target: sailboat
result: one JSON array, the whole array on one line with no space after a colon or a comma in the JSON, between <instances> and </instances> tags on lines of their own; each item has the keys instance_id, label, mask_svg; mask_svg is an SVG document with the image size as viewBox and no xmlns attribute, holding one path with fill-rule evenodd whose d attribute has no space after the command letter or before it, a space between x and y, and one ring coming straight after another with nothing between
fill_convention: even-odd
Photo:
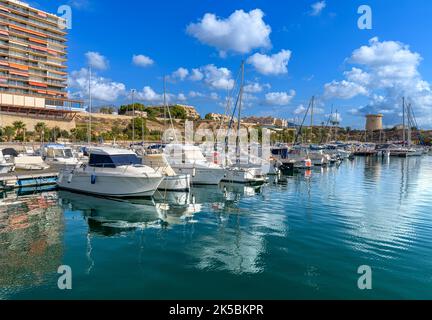
<instances>
[{"instance_id":1,"label":"sailboat","mask_svg":"<svg viewBox=\"0 0 432 320\"><path fill-rule=\"evenodd\" d=\"M225 159L228 165L226 169L226 174L223 181L226 182L255 185L263 185L266 181L266 177L263 175L261 167L250 163L251 162L244 163L240 160L242 156L240 142L242 106L244 89L244 72L245 62L242 60L241 69L241 79L239 93L233 112L228 130L228 134L234 122L234 116L237 108L238 111L236 146L235 164L231 164L229 159ZM228 136L226 137L226 149L228 146Z\"/></svg>"},{"instance_id":2,"label":"sailboat","mask_svg":"<svg viewBox=\"0 0 432 320\"><path fill-rule=\"evenodd\" d=\"M164 179L159 186L159 190L167 192L168 191L173 191L178 192L189 191L191 186L191 175L187 173L179 173L174 170L171 166L169 162L166 154L159 153L151 154L146 152L142 158L144 164L152 168L164 176ZM164 119L165 131L166 127L167 115L168 115L173 131L174 128L170 110L167 104L166 95L166 78L164 78ZM144 135L143 137L143 145L144 143Z\"/></svg>"},{"instance_id":3,"label":"sailboat","mask_svg":"<svg viewBox=\"0 0 432 320\"><path fill-rule=\"evenodd\" d=\"M403 147L399 148L394 148L389 150L390 156L397 157L403 157L403 158L407 157L422 156L423 154L423 150L415 148L412 145L412 114L411 106L406 105L405 97L403 97ZM406 124L408 121L408 129L407 131Z\"/></svg>"}]
</instances>

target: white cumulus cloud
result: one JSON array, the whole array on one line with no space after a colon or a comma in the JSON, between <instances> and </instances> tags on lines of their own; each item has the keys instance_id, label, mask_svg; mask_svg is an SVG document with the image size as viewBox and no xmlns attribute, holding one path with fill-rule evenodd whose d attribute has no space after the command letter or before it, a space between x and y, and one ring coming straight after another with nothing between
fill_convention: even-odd
<instances>
[{"instance_id":1,"label":"white cumulus cloud","mask_svg":"<svg viewBox=\"0 0 432 320\"><path fill-rule=\"evenodd\" d=\"M192 69L190 77L189 77L191 81L201 81L204 77L203 73L199 70L199 69L196 68Z\"/></svg>"},{"instance_id":2,"label":"white cumulus cloud","mask_svg":"<svg viewBox=\"0 0 432 320\"><path fill-rule=\"evenodd\" d=\"M401 122L399 115L401 109L402 97L406 97L408 103L411 103L419 119L426 119L432 117L432 87L430 83L422 79L419 69L422 59L420 54L411 50L408 45L395 41L381 41L375 37L370 40L368 45L364 45L353 51L346 61L356 66L349 71L344 72L345 79L340 81L336 80L326 84L324 88L326 98L335 98L350 99L360 95L367 95L369 101L366 105L358 108L356 114L377 113L386 114L385 121L392 124Z\"/></svg>"},{"instance_id":3,"label":"white cumulus cloud","mask_svg":"<svg viewBox=\"0 0 432 320\"><path fill-rule=\"evenodd\" d=\"M249 12L238 10L234 12L227 18L218 18L215 14L207 13L204 16L198 23L191 23L187 28L187 33L196 38L202 43L216 48L219 52L221 56L225 56L227 52L231 52L244 54L248 53L257 48L267 48L271 47L270 35L271 33L271 27L265 23L263 19L264 15L263 10L256 9Z\"/></svg>"},{"instance_id":4,"label":"white cumulus cloud","mask_svg":"<svg viewBox=\"0 0 432 320\"><path fill-rule=\"evenodd\" d=\"M150 57L140 54L138 55L134 55L132 59L134 65L142 67L145 67L150 66L154 64L154 62Z\"/></svg>"},{"instance_id":5,"label":"white cumulus cloud","mask_svg":"<svg viewBox=\"0 0 432 320\"><path fill-rule=\"evenodd\" d=\"M354 82L343 80L341 81L333 81L330 83L325 84L324 88L325 90L324 97L328 99L333 98L346 99L350 99L356 96L361 95L367 95L368 93L367 89L361 85Z\"/></svg>"},{"instance_id":6,"label":"white cumulus cloud","mask_svg":"<svg viewBox=\"0 0 432 320\"><path fill-rule=\"evenodd\" d=\"M282 50L278 53L270 56L259 53L257 53L251 56L247 61L250 64L260 73L266 75L275 75L284 74L288 73L288 64L290 60L292 54L290 50Z\"/></svg>"},{"instance_id":7,"label":"white cumulus cloud","mask_svg":"<svg viewBox=\"0 0 432 320\"><path fill-rule=\"evenodd\" d=\"M104 56L97 52L87 52L85 55L87 60L87 64L91 66L92 68L100 70L104 70L108 69L109 64L107 59Z\"/></svg>"},{"instance_id":8,"label":"white cumulus cloud","mask_svg":"<svg viewBox=\"0 0 432 320\"><path fill-rule=\"evenodd\" d=\"M293 90L288 91L290 92L271 92L266 94L265 97L265 103L269 105L282 106L287 106L295 96L296 94L297 93Z\"/></svg>"},{"instance_id":9,"label":"white cumulus cloud","mask_svg":"<svg viewBox=\"0 0 432 320\"><path fill-rule=\"evenodd\" d=\"M114 102L120 97L124 95L126 91L126 86L122 83L117 82L101 77L94 73L92 73L91 81L91 85L92 97L96 100L104 102ZM82 99L87 99L89 91L89 70L83 67L80 71L72 71L68 79L68 84L69 88L73 90L73 95Z\"/></svg>"},{"instance_id":10,"label":"white cumulus cloud","mask_svg":"<svg viewBox=\"0 0 432 320\"><path fill-rule=\"evenodd\" d=\"M258 93L262 92L265 88L267 89L271 88L271 85L269 84L261 84L257 82L253 82L246 85L245 84L244 91L247 93Z\"/></svg>"},{"instance_id":11,"label":"white cumulus cloud","mask_svg":"<svg viewBox=\"0 0 432 320\"><path fill-rule=\"evenodd\" d=\"M226 90L234 88L234 81L232 78L232 72L228 69L223 67L219 68L212 64L200 68L204 76L204 82L210 87L214 89L222 90Z\"/></svg>"},{"instance_id":12,"label":"white cumulus cloud","mask_svg":"<svg viewBox=\"0 0 432 320\"><path fill-rule=\"evenodd\" d=\"M185 68L181 67L180 68L176 70L176 71L172 73L171 78L174 79L178 79L182 81L186 79L186 78L189 74L189 70Z\"/></svg>"}]
</instances>

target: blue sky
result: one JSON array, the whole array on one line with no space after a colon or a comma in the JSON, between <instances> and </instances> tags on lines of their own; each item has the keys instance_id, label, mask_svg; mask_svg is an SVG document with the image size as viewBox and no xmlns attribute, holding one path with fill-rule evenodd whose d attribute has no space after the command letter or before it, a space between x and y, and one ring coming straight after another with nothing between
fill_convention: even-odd
<instances>
[{"instance_id":1,"label":"blue sky","mask_svg":"<svg viewBox=\"0 0 432 320\"><path fill-rule=\"evenodd\" d=\"M245 105L245 115L271 115L289 119L300 118L312 95L317 96L316 123L327 118L332 106L339 111L343 126L362 127L364 113L381 112L385 114L385 123L389 125L400 123L401 96L406 96L412 104L422 126L432 128L432 47L429 42L432 16L432 1L426 0L409 1L405 0L392 1L388 0L367 1L372 10L373 24L372 30L359 30L357 8L366 1L316 0L254 1L225 0L141 1L76 0L67 1L38 0L29 2L42 10L55 13L60 5L68 3L73 9L73 24L68 36L69 53L70 93L86 100L87 67L90 62L94 67L94 86L97 105L130 103L130 89L137 89L136 99L146 104L160 104L164 75L169 76L168 89L171 101L195 106L203 116L209 112L223 113L227 91L236 76L242 60L246 61L246 83L248 87Z\"/></svg>"}]
</instances>

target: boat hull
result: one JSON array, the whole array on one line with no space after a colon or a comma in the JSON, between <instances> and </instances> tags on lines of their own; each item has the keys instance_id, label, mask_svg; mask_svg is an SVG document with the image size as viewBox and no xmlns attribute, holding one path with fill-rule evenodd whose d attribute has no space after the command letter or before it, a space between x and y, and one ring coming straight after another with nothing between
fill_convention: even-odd
<instances>
[{"instance_id":1,"label":"boat hull","mask_svg":"<svg viewBox=\"0 0 432 320\"><path fill-rule=\"evenodd\" d=\"M15 168L13 164L4 163L6 164L0 164L0 174L6 174L10 172L12 172L16 169Z\"/></svg>"},{"instance_id":2,"label":"boat hull","mask_svg":"<svg viewBox=\"0 0 432 320\"><path fill-rule=\"evenodd\" d=\"M60 173L57 184L60 189L101 196L121 198L151 197L155 193L162 181L164 177L147 177L125 176L94 175L86 172L75 173L64 171Z\"/></svg>"},{"instance_id":3,"label":"boat hull","mask_svg":"<svg viewBox=\"0 0 432 320\"><path fill-rule=\"evenodd\" d=\"M260 185L265 184L266 180L264 176L258 172L259 170L255 168L230 168L226 170L226 174L222 181L227 182L240 184L255 185Z\"/></svg>"},{"instance_id":4,"label":"boat hull","mask_svg":"<svg viewBox=\"0 0 432 320\"><path fill-rule=\"evenodd\" d=\"M191 185L218 185L222 180L225 176L225 172L222 168L218 169L208 168L204 168L182 167L172 167L177 174L182 175L186 174L191 176Z\"/></svg>"},{"instance_id":5,"label":"boat hull","mask_svg":"<svg viewBox=\"0 0 432 320\"><path fill-rule=\"evenodd\" d=\"M174 176L171 176L165 177L163 181L159 184L158 190L163 191L188 191L190 190L191 182L191 176L189 175L178 175Z\"/></svg>"}]
</instances>

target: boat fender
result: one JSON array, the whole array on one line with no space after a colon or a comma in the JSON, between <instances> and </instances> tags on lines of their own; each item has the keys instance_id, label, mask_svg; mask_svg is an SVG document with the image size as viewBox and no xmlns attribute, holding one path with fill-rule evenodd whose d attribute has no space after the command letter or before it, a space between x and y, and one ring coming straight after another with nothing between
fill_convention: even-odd
<instances>
[{"instance_id":1,"label":"boat fender","mask_svg":"<svg viewBox=\"0 0 432 320\"><path fill-rule=\"evenodd\" d=\"M95 174L92 174L91 177L91 184L93 185L97 184L96 183L97 178Z\"/></svg>"},{"instance_id":2,"label":"boat fender","mask_svg":"<svg viewBox=\"0 0 432 320\"><path fill-rule=\"evenodd\" d=\"M71 183L73 178L73 174L70 174L68 178L68 183L70 184Z\"/></svg>"},{"instance_id":3,"label":"boat fender","mask_svg":"<svg viewBox=\"0 0 432 320\"><path fill-rule=\"evenodd\" d=\"M193 168L192 175L192 177L195 177L196 175L196 168Z\"/></svg>"}]
</instances>

